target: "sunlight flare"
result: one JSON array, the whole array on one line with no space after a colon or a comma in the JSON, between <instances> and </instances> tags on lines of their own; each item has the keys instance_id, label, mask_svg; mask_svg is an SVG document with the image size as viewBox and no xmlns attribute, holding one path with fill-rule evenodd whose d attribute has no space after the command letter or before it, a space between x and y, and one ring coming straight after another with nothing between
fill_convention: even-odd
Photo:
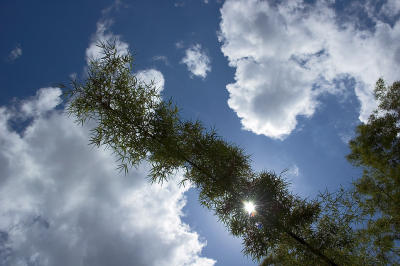
<instances>
[{"instance_id":1,"label":"sunlight flare","mask_svg":"<svg viewBox=\"0 0 400 266\"><path fill-rule=\"evenodd\" d=\"M250 201L246 201L248 202L244 202L244 208L249 215L250 215L254 214L255 210L255 206L256 207L254 203Z\"/></svg>"}]
</instances>

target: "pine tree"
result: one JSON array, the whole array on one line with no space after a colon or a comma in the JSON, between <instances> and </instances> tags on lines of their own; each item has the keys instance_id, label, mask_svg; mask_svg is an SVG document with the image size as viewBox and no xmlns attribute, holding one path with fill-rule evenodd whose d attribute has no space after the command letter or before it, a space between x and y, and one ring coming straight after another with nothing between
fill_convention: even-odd
<instances>
[{"instance_id":1,"label":"pine tree","mask_svg":"<svg viewBox=\"0 0 400 266\"><path fill-rule=\"evenodd\" d=\"M210 209L225 224L232 234L243 239L244 253L256 260L264 259L264 264L285 265L311 264L326 265L354 265L354 262L366 264L372 260L364 250L360 248L352 233L352 227L347 223L343 223L343 217L348 218L352 216L339 210L335 215L321 208L326 202L303 200L289 191L287 182L281 176L269 171L257 173L252 170L250 158L241 148L224 140L213 130L206 129L200 121L185 120L180 117L178 108L170 101L163 101L154 83L146 84L137 79L132 73L133 57L129 54L119 54L114 43L101 43L103 58L90 62L87 78L83 81L74 80L68 94L68 112L77 118L77 122L83 123L93 119L95 126L91 132L91 143L98 146L105 145L112 149L120 163L120 168L126 171L145 160L151 164L150 178L151 182L166 182L169 176L180 169L184 170L183 184L188 181L199 189L199 202ZM242 208L245 201L252 201L255 205L255 210L250 215Z\"/></svg>"},{"instance_id":2,"label":"pine tree","mask_svg":"<svg viewBox=\"0 0 400 266\"><path fill-rule=\"evenodd\" d=\"M357 127L356 136L349 144L351 149L348 159L353 165L363 168L363 176L355 182L355 189L356 193L354 199L358 202L363 214L370 217L367 226L363 231L365 239L374 240L374 246L377 256L383 261L400 260L400 247L399 243L400 239L400 82L395 82L390 86L386 86L382 78L376 82L375 97L379 104L378 108L369 118L368 122Z\"/></svg>"}]
</instances>

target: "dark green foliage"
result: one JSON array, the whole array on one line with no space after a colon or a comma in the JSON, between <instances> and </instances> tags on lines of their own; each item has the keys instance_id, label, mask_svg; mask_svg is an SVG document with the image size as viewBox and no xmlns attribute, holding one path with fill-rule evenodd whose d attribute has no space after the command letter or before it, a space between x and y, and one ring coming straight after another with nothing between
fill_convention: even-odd
<instances>
[{"instance_id":1,"label":"dark green foliage","mask_svg":"<svg viewBox=\"0 0 400 266\"><path fill-rule=\"evenodd\" d=\"M222 139L214 130L208 130L198 121L183 120L179 115L178 108L170 101L163 101L154 83L144 84L132 74L132 58L130 54L120 55L112 42L100 44L104 54L103 58L90 62L87 79L82 82L73 81L71 90L67 94L69 101L68 110L81 124L93 119L94 125L91 134L91 143L98 146L103 145L110 147L115 153L120 163L120 167L126 171L146 159L151 165L150 178L151 182L163 182L168 180L168 176L180 169L184 169L183 185L187 180L198 188L201 204L212 210L229 229L232 234L243 239L244 252L257 261L265 257L264 264L287 265L311 264L324 265L344 265L367 264L372 261L362 243L355 239L350 223L354 220L354 214L346 210L346 204L335 205L333 198L340 198L326 195L322 201L309 201L301 199L288 191L288 185L280 175L268 171L257 173L251 169L249 156L239 147ZM250 216L243 210L243 201L252 200L257 206L255 216Z\"/></svg>"},{"instance_id":2,"label":"dark green foliage","mask_svg":"<svg viewBox=\"0 0 400 266\"><path fill-rule=\"evenodd\" d=\"M362 167L363 171L363 176L355 182L355 189L356 193L354 199L358 202L363 214L370 217L366 229L362 230L365 238L370 239L374 241L374 248L377 256L383 261L400 260L400 249L399 245L400 237L400 82L395 82L390 86L386 86L383 80L379 79L376 84L375 92L375 96L379 104L378 108L369 118L368 123L359 125L356 131L356 137L350 143L351 152L348 156L348 160L356 166Z\"/></svg>"}]
</instances>

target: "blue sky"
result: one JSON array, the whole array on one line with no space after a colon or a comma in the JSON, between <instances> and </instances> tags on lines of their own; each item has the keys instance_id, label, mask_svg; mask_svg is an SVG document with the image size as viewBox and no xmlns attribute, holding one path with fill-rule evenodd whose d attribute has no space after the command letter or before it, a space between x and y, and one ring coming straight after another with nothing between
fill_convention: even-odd
<instances>
[{"instance_id":1,"label":"blue sky","mask_svg":"<svg viewBox=\"0 0 400 266\"><path fill-rule=\"evenodd\" d=\"M232 237L210 212L199 205L195 188L177 186L180 173L164 186L147 184L145 163L125 176L117 172L114 158L109 150L96 149L87 145L90 126L78 127L64 113L58 83L67 82L70 77L83 78L88 58L99 56L95 46L96 41L117 38L121 51L129 49L134 53L136 74L144 81L155 80L164 98L171 98L180 107L183 118L202 120L205 125L216 128L221 136L243 147L251 156L254 169L284 171L294 193L311 198L327 188L333 191L341 185L347 186L361 173L346 162L347 142L354 134L354 127L366 118L376 106L371 93L377 78L382 77L389 83L399 79L400 53L400 2L395 0L323 1L191 0L101 1L5 1L0 3L0 122L0 265L141 265L257 265L241 253L241 241Z\"/></svg>"}]
</instances>

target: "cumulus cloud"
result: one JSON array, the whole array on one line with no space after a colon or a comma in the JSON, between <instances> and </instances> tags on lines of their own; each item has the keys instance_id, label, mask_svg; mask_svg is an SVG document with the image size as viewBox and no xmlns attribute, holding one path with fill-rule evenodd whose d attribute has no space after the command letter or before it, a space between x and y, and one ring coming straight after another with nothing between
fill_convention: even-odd
<instances>
[{"instance_id":1,"label":"cumulus cloud","mask_svg":"<svg viewBox=\"0 0 400 266\"><path fill-rule=\"evenodd\" d=\"M10 52L8 57L10 61L14 61L15 60L21 56L22 56L22 50L20 46L18 45Z\"/></svg>"},{"instance_id":2,"label":"cumulus cloud","mask_svg":"<svg viewBox=\"0 0 400 266\"><path fill-rule=\"evenodd\" d=\"M22 111L25 116L37 116L55 108L55 107L61 103L60 97L62 93L59 88L48 87L46 88L42 88L38 90L35 96L27 101L23 101L21 108Z\"/></svg>"},{"instance_id":3,"label":"cumulus cloud","mask_svg":"<svg viewBox=\"0 0 400 266\"><path fill-rule=\"evenodd\" d=\"M146 70L141 70L133 74L136 76L136 77L139 83L141 83L145 85L153 85L156 89L159 94L164 90L165 79L164 78L163 74L159 71L155 69L144 69Z\"/></svg>"},{"instance_id":4,"label":"cumulus cloud","mask_svg":"<svg viewBox=\"0 0 400 266\"><path fill-rule=\"evenodd\" d=\"M86 60L88 64L92 60L100 59L103 55L102 53L102 49L98 46L99 42L111 42L115 41L116 47L117 52L122 55L129 53L129 44L121 40L121 36L113 33L109 29L112 24L112 20L106 19L101 19L97 24L97 28L96 32L92 37L91 42L86 50ZM139 81L149 84L153 81L160 93L164 89L164 85L165 81L162 73L155 69L148 69L139 71L135 74ZM167 60L167 58L162 56L153 58L155 60Z\"/></svg>"},{"instance_id":5,"label":"cumulus cloud","mask_svg":"<svg viewBox=\"0 0 400 266\"><path fill-rule=\"evenodd\" d=\"M384 4L382 6L380 12L390 17L393 17L400 14L400 1L396 0L389 0Z\"/></svg>"},{"instance_id":6,"label":"cumulus cloud","mask_svg":"<svg viewBox=\"0 0 400 266\"><path fill-rule=\"evenodd\" d=\"M135 74L138 81L148 85L150 84L154 84L154 85L157 89L159 93L164 89L164 84L165 82L163 74L159 71L155 69L145 69L147 70L142 70L136 73Z\"/></svg>"},{"instance_id":7,"label":"cumulus cloud","mask_svg":"<svg viewBox=\"0 0 400 266\"><path fill-rule=\"evenodd\" d=\"M185 204L184 193L188 188L178 186L176 180L179 176L164 185L150 185L145 178L148 167L144 164L133 170L126 176L116 171L115 159L109 150L99 149L88 146L88 128L78 126L60 110L51 109L61 100L55 100L60 91L56 87L39 90L38 95L21 105L39 107L24 110L0 107L0 208L0 265L83 265L213 265L216 261L201 256L201 251L205 243L200 241L198 234L181 221L182 209ZM10 122L19 116L19 112L32 116L30 123L23 132L17 132L10 127ZM47 115L35 116L38 109ZM50 103L41 108L43 102Z\"/></svg>"},{"instance_id":8,"label":"cumulus cloud","mask_svg":"<svg viewBox=\"0 0 400 266\"><path fill-rule=\"evenodd\" d=\"M200 77L204 79L207 75L208 74L206 73L211 71L211 61L210 59L202 49L201 45L199 44L195 44L187 49L185 52L185 55L181 62L181 63L186 64L186 65L188 69L192 74L192 75Z\"/></svg>"},{"instance_id":9,"label":"cumulus cloud","mask_svg":"<svg viewBox=\"0 0 400 266\"><path fill-rule=\"evenodd\" d=\"M338 24L335 12L326 1L318 1L313 6L302 1L284 1L280 4L270 5L268 1L248 0L226 0L221 10L221 18L219 39L222 44L222 51L229 61L229 65L236 68L235 82L227 85L229 96L228 105L237 113L245 129L274 138L282 139L291 133L296 127L299 116L311 117L318 107L318 96L324 93L343 93L336 89L337 82L344 78L355 78L355 93L361 103L360 120L365 122L376 105L372 93L376 80L382 76L390 83L399 77L396 70L400 64L400 21L392 27L377 18L373 18L376 24L374 31L360 30L355 23L349 22Z\"/></svg>"},{"instance_id":10,"label":"cumulus cloud","mask_svg":"<svg viewBox=\"0 0 400 266\"><path fill-rule=\"evenodd\" d=\"M116 48L119 54L122 55L127 54L128 52L129 45L125 42L121 40L121 36L113 34L109 29L113 22L109 19L101 19L97 24L97 28L96 33L92 35L91 42L89 46L86 50L86 60L88 64L91 60L95 60L102 57L102 49L97 45L101 42L115 42Z\"/></svg>"}]
</instances>

